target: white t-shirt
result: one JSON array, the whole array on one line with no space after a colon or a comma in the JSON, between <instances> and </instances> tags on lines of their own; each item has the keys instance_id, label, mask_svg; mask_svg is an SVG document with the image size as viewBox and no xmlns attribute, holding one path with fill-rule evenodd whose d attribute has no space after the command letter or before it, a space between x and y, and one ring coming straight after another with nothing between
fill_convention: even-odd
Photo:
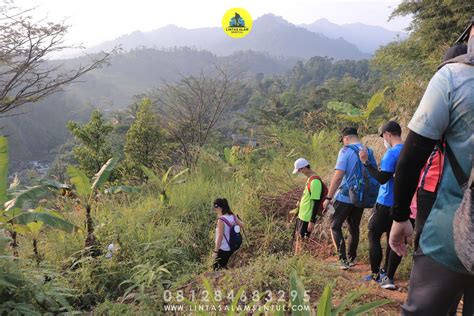
<instances>
[{"instance_id":1,"label":"white t-shirt","mask_svg":"<svg viewBox=\"0 0 474 316\"><path fill-rule=\"evenodd\" d=\"M230 251L231 250L229 245L228 242L228 241L230 237L230 227L223 221L222 221L224 225L224 236L223 238L219 249L226 251ZM231 215L227 214L222 216L223 217L232 225L236 223L234 219L234 215ZM216 232L215 237L217 242L217 236L218 228L216 225Z\"/></svg>"}]
</instances>

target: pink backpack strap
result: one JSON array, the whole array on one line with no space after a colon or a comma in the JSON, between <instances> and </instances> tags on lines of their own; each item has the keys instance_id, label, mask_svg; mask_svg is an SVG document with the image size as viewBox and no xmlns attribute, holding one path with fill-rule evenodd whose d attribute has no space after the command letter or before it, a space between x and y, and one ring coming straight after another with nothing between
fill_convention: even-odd
<instances>
[{"instance_id":1,"label":"pink backpack strap","mask_svg":"<svg viewBox=\"0 0 474 316\"><path fill-rule=\"evenodd\" d=\"M236 224L232 225L231 224L227 219L223 217L221 217L217 218L221 220L230 228L231 228Z\"/></svg>"},{"instance_id":2,"label":"pink backpack strap","mask_svg":"<svg viewBox=\"0 0 474 316\"><path fill-rule=\"evenodd\" d=\"M231 229L233 228L233 224L232 226L229 221L223 217L221 217L217 218L221 220ZM228 239L225 233L225 230L223 235L224 237L224 238L229 246L230 248L230 244Z\"/></svg>"}]
</instances>

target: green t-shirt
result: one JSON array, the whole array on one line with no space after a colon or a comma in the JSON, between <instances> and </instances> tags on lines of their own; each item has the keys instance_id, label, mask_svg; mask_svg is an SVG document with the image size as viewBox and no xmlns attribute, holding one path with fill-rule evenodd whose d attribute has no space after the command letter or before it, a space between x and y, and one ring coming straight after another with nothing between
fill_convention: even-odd
<instances>
[{"instance_id":1,"label":"green t-shirt","mask_svg":"<svg viewBox=\"0 0 474 316\"><path fill-rule=\"evenodd\" d=\"M418 108L408 126L410 130L424 137L436 140L444 138L453 151L456 159L466 175L471 175L472 159L474 155L474 66L458 63L444 65L433 77L426 90ZM436 200L424 226L420 241L420 246L424 254L439 263L454 271L467 274L469 273L458 258L454 243L453 221L455 213L463 198L463 192L456 179L447 155L444 160L443 172Z\"/></svg>"},{"instance_id":2,"label":"green t-shirt","mask_svg":"<svg viewBox=\"0 0 474 316\"><path fill-rule=\"evenodd\" d=\"M311 195L308 189L308 185L309 177L305 186L305 188L301 200L300 200L298 216L300 220L308 222L311 220L313 208L315 200L321 200L322 188L322 184L320 180L316 179L312 180L310 185L311 189Z\"/></svg>"}]
</instances>

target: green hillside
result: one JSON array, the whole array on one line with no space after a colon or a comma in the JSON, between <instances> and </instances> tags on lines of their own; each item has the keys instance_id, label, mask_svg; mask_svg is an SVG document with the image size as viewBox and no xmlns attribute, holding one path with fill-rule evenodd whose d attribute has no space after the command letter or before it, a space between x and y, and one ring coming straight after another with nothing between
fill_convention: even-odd
<instances>
[{"instance_id":1,"label":"green hillside","mask_svg":"<svg viewBox=\"0 0 474 316\"><path fill-rule=\"evenodd\" d=\"M184 48L169 50L140 49L114 56L109 67L90 72L64 91L17 110L28 112L23 115L3 118L0 140L0 234L0 315L195 315L340 315L399 315L401 303L405 300L412 263L412 253L402 261L396 275L397 291L382 290L378 284L363 282L362 277L368 275L368 209L363 215L356 267L340 271L330 233L329 215L320 216L307 248L298 256L293 251L294 209L301 196L306 178L292 174L294 160L303 156L328 185L340 147L340 130L346 126L357 126L364 143L373 148L379 160L384 148L377 129L390 118L399 121L404 131L445 51L459 35L474 8L469 1L451 2L434 1L403 1L393 14L414 16L409 39L382 47L371 60L338 60L317 56L300 60L276 58L247 50L220 58L208 52ZM242 247L231 257L228 270L212 271L217 217L213 200L224 196L244 223ZM47 175L41 177L31 171L19 179L8 170L24 160L54 160ZM61 61L71 68L84 60ZM237 310L220 310L233 305Z\"/></svg>"}]
</instances>

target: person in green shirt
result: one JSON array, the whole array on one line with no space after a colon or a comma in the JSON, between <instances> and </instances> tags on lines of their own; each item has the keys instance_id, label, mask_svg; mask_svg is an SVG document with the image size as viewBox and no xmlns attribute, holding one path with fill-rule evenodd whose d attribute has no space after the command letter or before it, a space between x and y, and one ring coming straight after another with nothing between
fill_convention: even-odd
<instances>
[{"instance_id":1,"label":"person in green shirt","mask_svg":"<svg viewBox=\"0 0 474 316\"><path fill-rule=\"evenodd\" d=\"M298 204L298 212L295 235L296 235L295 254L299 254L303 248L303 244L306 242L314 228L318 213L321 208L321 197L323 190L323 184L321 180L312 169L308 161L304 158L300 158L295 161L294 166L293 174L300 173L307 177L306 184L301 199Z\"/></svg>"}]
</instances>

